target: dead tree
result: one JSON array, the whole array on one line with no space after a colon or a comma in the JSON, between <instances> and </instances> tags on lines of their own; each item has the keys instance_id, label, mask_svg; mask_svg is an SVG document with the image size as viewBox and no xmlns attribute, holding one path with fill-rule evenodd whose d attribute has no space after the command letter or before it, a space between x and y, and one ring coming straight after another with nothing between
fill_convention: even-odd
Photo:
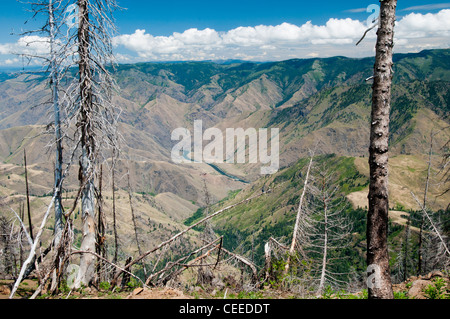
<instances>
[{"instance_id":1,"label":"dead tree","mask_svg":"<svg viewBox=\"0 0 450 319\"><path fill-rule=\"evenodd\" d=\"M27 209L29 226L29 233L32 240L34 240L33 232L33 228L31 216L30 196L29 191L28 175L27 162L26 152L24 149L24 158L25 176L26 196L27 205Z\"/></svg>"},{"instance_id":2,"label":"dead tree","mask_svg":"<svg viewBox=\"0 0 450 319\"><path fill-rule=\"evenodd\" d=\"M63 155L61 119L61 110L59 98L60 80L58 54L58 49L56 43L57 41L58 25L55 14L55 8L58 8L62 6L61 1L48 0L48 28L50 47L50 60L49 64L50 76L50 82L52 93L52 99L54 115L55 142L56 146L54 178L54 187L56 191L55 206L55 218L54 237L55 245L58 245L64 228L63 219L62 191Z\"/></svg>"},{"instance_id":3,"label":"dead tree","mask_svg":"<svg viewBox=\"0 0 450 319\"><path fill-rule=\"evenodd\" d=\"M112 0L93 1L89 0L78 0L77 5L79 13L78 27L75 34L70 40L77 49L77 65L78 69L77 80L72 87L73 89L68 95L68 99L76 118L77 133L81 137L80 142L81 154L79 162L79 178L81 190L82 230L83 237L81 245L81 251L95 252L96 247L95 206L95 173L101 148L117 147L117 132L115 128L117 121L117 113L111 101L115 84L110 73L107 68L114 60L112 50L111 38L115 30L112 18L113 12L117 7L116 2ZM96 257L92 254L81 254L80 261L80 268L74 287L88 286L95 281L95 261Z\"/></svg>"},{"instance_id":4,"label":"dead tree","mask_svg":"<svg viewBox=\"0 0 450 319\"><path fill-rule=\"evenodd\" d=\"M103 207L103 197L102 193L103 183L103 164L100 167L100 172L98 186L98 191L96 196L97 200L97 213L98 217L97 224L97 245L96 250L97 254L105 258L107 253L106 248L106 222ZM97 267L97 275L100 281L102 277L102 272L105 264L103 260L99 259Z\"/></svg>"},{"instance_id":5,"label":"dead tree","mask_svg":"<svg viewBox=\"0 0 450 319\"><path fill-rule=\"evenodd\" d=\"M434 134L435 133L431 132L430 137L430 144L428 164L427 170L427 174L425 182L423 202L423 209L427 209L428 192L429 188L432 163L433 146L434 138ZM426 218L424 214L422 214L419 229L419 237L418 258L418 262L417 273L418 275L422 274L423 248L424 236L424 229Z\"/></svg>"},{"instance_id":6,"label":"dead tree","mask_svg":"<svg viewBox=\"0 0 450 319\"><path fill-rule=\"evenodd\" d=\"M410 225L410 217L408 217L405 231L405 235L403 243L403 271L404 269L403 277L403 281L406 281L408 277L408 270L410 261L409 260L409 248L411 232Z\"/></svg>"},{"instance_id":7,"label":"dead tree","mask_svg":"<svg viewBox=\"0 0 450 319\"><path fill-rule=\"evenodd\" d=\"M19 276L14 285L9 298L12 299L14 296L20 284L24 277L26 271L29 265L33 262L35 262L37 247L39 245L40 241L44 228L49 216L50 212L53 207L55 200L56 195L54 195L49 206L48 207L43 219L40 227L32 246L28 257L24 263L21 269Z\"/></svg>"},{"instance_id":8,"label":"dead tree","mask_svg":"<svg viewBox=\"0 0 450 319\"><path fill-rule=\"evenodd\" d=\"M266 192L261 193L257 194L250 197L237 203L221 209L190 226L184 230L178 233L169 239L161 243L156 247L144 253L130 262L125 265L124 270L128 271L134 265L140 262L150 255L168 246L178 239L183 236L190 231L198 226L203 224L207 221L223 213L241 205L247 203L264 195ZM113 281L113 285L118 282L119 273L115 275Z\"/></svg>"},{"instance_id":9,"label":"dead tree","mask_svg":"<svg viewBox=\"0 0 450 319\"><path fill-rule=\"evenodd\" d=\"M317 294L321 295L325 289L325 285L336 287L346 280L340 280L337 278L347 275L333 271L337 255L341 261L342 259L340 252L348 246L352 228L352 224L346 216L344 212L347 205L342 199L335 176L335 172L331 171L324 166L326 165L321 165L315 169L312 173L308 204L312 220L313 230L310 235L308 251L309 255L314 254L319 261L320 266L317 272L319 280Z\"/></svg>"},{"instance_id":10,"label":"dead tree","mask_svg":"<svg viewBox=\"0 0 450 319\"><path fill-rule=\"evenodd\" d=\"M204 223L204 229L200 236L203 242L209 242L215 239L216 237L211 224L210 219ZM208 269L204 267L198 267L197 284L204 285L211 282L212 274ZM207 216L209 215L209 210L211 202L210 195L207 185L206 180L206 174L202 174L203 188L205 199L205 208L204 215ZM203 259L199 260L202 264Z\"/></svg>"},{"instance_id":11,"label":"dead tree","mask_svg":"<svg viewBox=\"0 0 450 319\"><path fill-rule=\"evenodd\" d=\"M13 274L13 265L12 261L13 257L10 232L11 234L11 225L7 218L3 216L0 216L0 242L2 245L3 265L5 274Z\"/></svg>"},{"instance_id":12,"label":"dead tree","mask_svg":"<svg viewBox=\"0 0 450 319\"><path fill-rule=\"evenodd\" d=\"M63 222L62 190L63 158L63 144L62 113L60 99L60 94L62 90L60 86L60 82L67 68L67 54L64 48L65 37L61 31L61 27L66 23L63 16L68 4L68 0L37 0L29 3L33 19L42 16L44 20L43 26L35 30L26 31L21 35L38 35L40 40L33 40L37 37L31 37L30 45L34 42L39 42L39 44L48 46L49 50L45 55L31 55L27 53L19 54L30 61L35 60L40 60L47 73L48 83L51 90L51 98L47 103L52 105L54 120L53 124L54 133L55 155L54 178L54 188L58 191L55 203L55 216L54 237L55 245L58 245L64 227ZM48 130L52 125L47 125Z\"/></svg>"},{"instance_id":13,"label":"dead tree","mask_svg":"<svg viewBox=\"0 0 450 319\"><path fill-rule=\"evenodd\" d=\"M389 265L389 258L387 242L389 204L388 179L389 140L390 134L389 128L390 120L391 92L393 73L393 56L395 19L397 0L381 1L380 18L380 23L377 33L376 56L374 70L373 87L369 159L370 172L369 201L369 207L367 219L367 251L368 279L372 279L374 269L376 282L368 285L369 299L393 299L393 293Z\"/></svg>"},{"instance_id":14,"label":"dead tree","mask_svg":"<svg viewBox=\"0 0 450 319\"><path fill-rule=\"evenodd\" d=\"M113 263L117 264L118 258L118 248L119 250L118 241L117 223L116 218L116 209L115 188L115 177L116 155L116 149L114 148L113 147L112 156L111 176L112 182L112 213L113 221L114 245L114 252Z\"/></svg>"},{"instance_id":15,"label":"dead tree","mask_svg":"<svg viewBox=\"0 0 450 319\"><path fill-rule=\"evenodd\" d=\"M308 184L313 163L314 155L312 155L310 159L304 183L303 191L302 192L297 213L296 222L294 228L293 236L289 251L288 258L285 267L284 274L287 275L289 271L291 260L295 253L297 246L298 237L301 231L301 223L306 220L304 212L304 202L306 193L308 188Z\"/></svg>"},{"instance_id":16,"label":"dead tree","mask_svg":"<svg viewBox=\"0 0 450 319\"><path fill-rule=\"evenodd\" d=\"M422 206L420 202L417 198L413 192L411 192L411 194L414 199L419 206L423 214L425 215L429 222L434 233L434 234L439 240L441 244L442 250L447 256L449 259L450 255L450 251L447 245L446 241L444 237L445 237L439 229L437 223L433 221L432 217L431 217L426 208Z\"/></svg>"},{"instance_id":17,"label":"dead tree","mask_svg":"<svg viewBox=\"0 0 450 319\"><path fill-rule=\"evenodd\" d=\"M141 245L139 239L138 232L137 219L135 213L133 202L133 198L130 179L130 172L128 169L127 176L128 192L130 208L132 220L134 228L134 233L139 255L142 255ZM144 262L143 265L144 276L147 277L147 272L146 267Z\"/></svg>"}]
</instances>

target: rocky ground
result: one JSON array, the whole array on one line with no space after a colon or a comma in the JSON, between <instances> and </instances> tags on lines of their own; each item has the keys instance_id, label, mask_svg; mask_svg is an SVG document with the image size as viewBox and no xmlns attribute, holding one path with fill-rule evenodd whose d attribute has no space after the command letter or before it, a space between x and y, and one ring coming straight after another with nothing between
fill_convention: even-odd
<instances>
[{"instance_id":1,"label":"rocky ground","mask_svg":"<svg viewBox=\"0 0 450 319\"><path fill-rule=\"evenodd\" d=\"M424 276L411 277L406 281L400 284L394 285L394 291L398 294L403 294L404 297L410 299L432 299L433 296L448 299L450 298L450 277L448 273L444 274L443 272L438 271L434 271Z\"/></svg>"},{"instance_id":2,"label":"rocky ground","mask_svg":"<svg viewBox=\"0 0 450 319\"><path fill-rule=\"evenodd\" d=\"M295 294L277 290L267 289L255 292L238 292L231 288L217 289L206 289L196 286L188 291L184 291L174 288L157 288L153 289L141 288L121 292L99 291L95 289L85 289L80 292L66 292L52 298L61 299L144 299L152 300L175 299L291 299L300 298ZM393 286L395 297L397 299L450 299L450 274L446 272L435 271L426 275L411 277L406 281ZM37 285L37 280L26 280L21 285L16 296L17 299L30 297ZM8 299L10 292L10 288L13 282L10 280L0 280L0 299ZM346 294L334 294L327 296L327 298L336 299L342 298L349 299L364 299L365 293L361 292L352 295ZM45 295L40 298L49 298L51 297Z\"/></svg>"}]
</instances>

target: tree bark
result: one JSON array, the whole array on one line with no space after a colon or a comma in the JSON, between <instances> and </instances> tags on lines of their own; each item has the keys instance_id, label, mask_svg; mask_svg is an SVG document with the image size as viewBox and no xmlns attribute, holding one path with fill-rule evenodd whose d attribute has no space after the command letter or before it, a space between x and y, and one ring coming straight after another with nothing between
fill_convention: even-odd
<instances>
[{"instance_id":1,"label":"tree bark","mask_svg":"<svg viewBox=\"0 0 450 319\"><path fill-rule=\"evenodd\" d=\"M55 216L54 239L54 245L58 248L64 227L62 217L63 213L62 198L62 176L63 154L61 124L61 120L59 100L59 83L55 48L56 32L56 27L53 4L53 0L50 0L48 5L49 9L50 44L51 58L51 63L50 67L51 71L51 79L50 83L52 88L52 99L54 111L55 138L56 146L56 157L54 175L54 185L56 193L55 204Z\"/></svg>"},{"instance_id":2,"label":"tree bark","mask_svg":"<svg viewBox=\"0 0 450 319\"><path fill-rule=\"evenodd\" d=\"M29 227L29 233L32 240L34 241L33 230L31 215L30 199L29 190L28 176L27 163L26 151L24 149L24 161L25 173L26 193L27 208Z\"/></svg>"},{"instance_id":3,"label":"tree bark","mask_svg":"<svg viewBox=\"0 0 450 319\"><path fill-rule=\"evenodd\" d=\"M94 177L95 147L94 132L91 121L93 111L92 76L92 71L90 65L90 29L88 5L88 0L78 0L79 14L78 47L79 60L80 102L80 117L78 125L81 132L81 145L82 153L80 161L80 169L79 178L81 187L83 187L81 200L82 210L82 233L83 237L80 250L91 252L95 252L96 248L96 237L94 191ZM95 273L95 256L92 254L82 254L80 260L80 267L78 276L75 282L75 288L80 288L81 285L88 286L94 281Z\"/></svg>"},{"instance_id":4,"label":"tree bark","mask_svg":"<svg viewBox=\"0 0 450 319\"><path fill-rule=\"evenodd\" d=\"M422 216L420 226L419 238L418 257L418 264L417 275L422 275L423 253L424 229L423 229L425 225L425 217L422 213ZM429 182L431 171L432 156L433 148L433 140L434 136L432 131L431 134L430 141L429 158L427 171L427 175L425 185L423 204L423 207L426 211L427 207L427 198L429 186Z\"/></svg>"},{"instance_id":5,"label":"tree bark","mask_svg":"<svg viewBox=\"0 0 450 319\"><path fill-rule=\"evenodd\" d=\"M389 135L391 92L393 73L393 57L394 35L395 16L397 0L381 1L380 16L380 25L377 33L376 58L374 69L374 77L372 107L372 115L370 139L370 155L369 159L370 171L369 206L367 221L367 264L370 269L376 269L376 283L368 285L369 299L393 299L393 293L389 265L389 258L387 242L389 205L388 181ZM369 279L372 274L368 271Z\"/></svg>"},{"instance_id":6,"label":"tree bark","mask_svg":"<svg viewBox=\"0 0 450 319\"><path fill-rule=\"evenodd\" d=\"M324 207L324 221L325 223L324 228L325 226L324 233L324 240L323 255L322 266L320 282L318 291L319 295L322 294L323 290L325 286L326 274L327 263L328 243L328 208L326 202L324 201L325 202Z\"/></svg>"},{"instance_id":7,"label":"tree bark","mask_svg":"<svg viewBox=\"0 0 450 319\"><path fill-rule=\"evenodd\" d=\"M116 221L116 213L115 192L115 168L116 154L115 149L113 149L112 162L112 169L111 167L112 174L112 201L113 201L112 205L113 221L114 241L115 243L113 263L117 264L118 258L118 237Z\"/></svg>"}]
</instances>

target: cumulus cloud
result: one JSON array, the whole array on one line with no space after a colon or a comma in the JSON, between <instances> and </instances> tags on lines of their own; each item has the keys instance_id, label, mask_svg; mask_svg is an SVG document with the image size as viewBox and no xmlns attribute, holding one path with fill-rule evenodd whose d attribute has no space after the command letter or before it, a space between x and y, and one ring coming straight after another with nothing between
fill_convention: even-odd
<instances>
[{"instance_id":1,"label":"cumulus cloud","mask_svg":"<svg viewBox=\"0 0 450 319\"><path fill-rule=\"evenodd\" d=\"M375 29L369 33L363 43L357 49L353 46L361 37L367 27L365 22L352 19L339 19L331 18L323 25L316 25L309 21L300 26L288 23L277 25L242 26L231 30L221 32L211 29L200 30L193 28L180 33L174 33L169 36L154 36L143 30L137 29L133 34L117 36L114 40L114 45L119 48L123 47L136 54L143 59L166 60L196 60L216 58L239 58L243 57L257 59L283 59L295 57L307 57L311 50L321 56L329 56L337 53L351 56L372 54L376 34ZM450 36L450 10L443 10L433 14L410 13L402 18L397 22L396 33L396 45L399 50L407 50L420 42L421 47L448 47L448 41L442 43L442 38Z\"/></svg>"},{"instance_id":2,"label":"cumulus cloud","mask_svg":"<svg viewBox=\"0 0 450 319\"><path fill-rule=\"evenodd\" d=\"M14 43L0 44L0 54L6 55L9 54L18 54L39 55L43 55L48 54L50 46L49 47L49 42L48 38L44 37L36 36L24 36L20 38Z\"/></svg>"},{"instance_id":3,"label":"cumulus cloud","mask_svg":"<svg viewBox=\"0 0 450 319\"><path fill-rule=\"evenodd\" d=\"M358 57L373 55L376 35L375 29L369 32L361 45L355 48L355 44L361 37L367 28L366 22L352 19L341 19L331 18L325 24L317 25L308 21L301 25L286 23L275 25L241 26L231 30L219 31L209 28L201 30L193 28L167 36L161 36L153 35L144 29L137 29L133 34L124 34L113 38L117 61L127 63L142 61L242 59L265 61L270 60L280 60L293 58L324 57L339 55ZM450 32L450 9L444 9L436 13L421 14L417 13L411 13L400 18L396 26L396 52L408 52L422 48L448 48ZM0 55L19 54L45 55L49 50L48 39L44 37L33 36L21 37L16 43L0 44Z\"/></svg>"},{"instance_id":4,"label":"cumulus cloud","mask_svg":"<svg viewBox=\"0 0 450 319\"><path fill-rule=\"evenodd\" d=\"M445 36L449 35L450 29L450 9L446 9L434 14L429 13L425 14L412 13L406 16L397 23L397 27L396 32L398 35L398 37L405 38L414 38L440 36Z\"/></svg>"},{"instance_id":5,"label":"cumulus cloud","mask_svg":"<svg viewBox=\"0 0 450 319\"><path fill-rule=\"evenodd\" d=\"M239 27L222 33L209 28L204 30L191 29L165 37L156 37L139 28L133 34L123 35L114 38L113 44L117 47L121 46L138 54L140 58L173 59L176 53L178 58L190 59L195 55L212 56L228 58L235 58L252 56L256 58L267 55L267 53L254 54L256 50L282 50L310 44L350 44L365 31L365 27L362 22L350 19L330 19L325 26L316 26L309 21L300 27L286 22L276 26L266 25Z\"/></svg>"}]
</instances>

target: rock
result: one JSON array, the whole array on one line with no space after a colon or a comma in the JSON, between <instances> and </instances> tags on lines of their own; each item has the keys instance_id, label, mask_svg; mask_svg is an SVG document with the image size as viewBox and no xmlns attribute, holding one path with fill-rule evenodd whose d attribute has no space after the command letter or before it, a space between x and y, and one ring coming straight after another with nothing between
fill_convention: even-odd
<instances>
[{"instance_id":1,"label":"rock","mask_svg":"<svg viewBox=\"0 0 450 319\"><path fill-rule=\"evenodd\" d=\"M408 296L411 298L418 299L426 299L423 292L423 289L430 285L430 281L420 279L413 282L411 287L408 292Z\"/></svg>"}]
</instances>

